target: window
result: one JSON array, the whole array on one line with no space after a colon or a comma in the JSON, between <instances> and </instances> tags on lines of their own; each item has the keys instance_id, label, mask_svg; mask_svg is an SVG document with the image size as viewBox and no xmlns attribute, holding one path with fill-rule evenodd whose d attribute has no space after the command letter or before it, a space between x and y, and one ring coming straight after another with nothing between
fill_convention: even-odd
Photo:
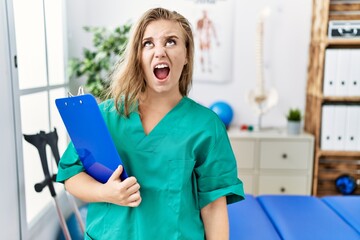
<instances>
[{"instance_id":1,"label":"window","mask_svg":"<svg viewBox=\"0 0 360 240\"><path fill-rule=\"evenodd\" d=\"M65 10L64 1L60 0L13 0L15 28L17 54L19 87L18 92L18 96L20 100L20 111L21 127L23 134L35 134L42 130L46 132L52 131L56 127L59 137L59 150L61 154L64 151L67 144L67 134L55 105L55 99L66 95L66 91L68 84L66 73L66 65L65 22ZM32 223L44 210L51 203L52 199L48 189L45 189L40 193L35 192L34 187L35 184L44 180L44 175L42 169L39 155L37 149L29 143L23 140L22 145L22 150L24 174L25 198L26 214L28 225ZM52 158L50 149L47 149L48 163L53 172L57 172L55 162ZM57 193L62 187L61 185L57 185Z\"/></svg>"}]
</instances>

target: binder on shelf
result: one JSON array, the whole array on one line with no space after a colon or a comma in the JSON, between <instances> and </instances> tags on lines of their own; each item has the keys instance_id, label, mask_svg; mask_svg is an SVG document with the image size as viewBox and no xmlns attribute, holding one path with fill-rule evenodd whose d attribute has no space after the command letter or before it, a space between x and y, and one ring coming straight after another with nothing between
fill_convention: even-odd
<instances>
[{"instance_id":1,"label":"binder on shelf","mask_svg":"<svg viewBox=\"0 0 360 240\"><path fill-rule=\"evenodd\" d=\"M335 84L337 68L337 60L338 50L336 49L326 49L325 54L324 78L323 81L323 92L324 96L334 96L335 94Z\"/></svg>"},{"instance_id":2,"label":"binder on shelf","mask_svg":"<svg viewBox=\"0 0 360 240\"><path fill-rule=\"evenodd\" d=\"M359 125L360 119L360 105L357 105L356 111L357 113L357 117L358 121L356 125L357 125L355 129L356 133L355 135L357 138L356 149L354 150L359 151L360 151L360 123Z\"/></svg>"},{"instance_id":3,"label":"binder on shelf","mask_svg":"<svg viewBox=\"0 0 360 240\"><path fill-rule=\"evenodd\" d=\"M332 149L338 151L344 151L345 149L345 139L346 119L346 114L347 106L345 105L335 105L334 108L335 109L334 114L334 144Z\"/></svg>"},{"instance_id":4,"label":"binder on shelf","mask_svg":"<svg viewBox=\"0 0 360 240\"><path fill-rule=\"evenodd\" d=\"M120 164L122 166L122 161L120 157L102 116L95 98L89 94L85 94L77 96L55 99L56 105L70 137L87 173L100 182L105 183ZM124 169L120 177L122 180L128 177L125 168Z\"/></svg>"},{"instance_id":5,"label":"binder on shelf","mask_svg":"<svg viewBox=\"0 0 360 240\"><path fill-rule=\"evenodd\" d=\"M360 96L360 49L352 49L351 51L350 58L350 62L349 79L349 83L348 87L347 96Z\"/></svg>"},{"instance_id":6,"label":"binder on shelf","mask_svg":"<svg viewBox=\"0 0 360 240\"><path fill-rule=\"evenodd\" d=\"M337 62L336 78L335 83L335 96L346 96L348 93L348 87L350 71L350 56L351 50L347 49L338 49Z\"/></svg>"},{"instance_id":7,"label":"binder on shelf","mask_svg":"<svg viewBox=\"0 0 360 240\"><path fill-rule=\"evenodd\" d=\"M357 131L358 126L360 122L360 118L359 112L360 114L359 107L360 106L350 105L346 107L346 120L345 141L345 151L356 151L357 149L357 143L359 140L359 135Z\"/></svg>"},{"instance_id":8,"label":"binder on shelf","mask_svg":"<svg viewBox=\"0 0 360 240\"><path fill-rule=\"evenodd\" d=\"M335 137L334 139L334 125L335 109L333 105L323 105L322 108L321 129L321 133L320 146L322 150L333 150Z\"/></svg>"}]
</instances>

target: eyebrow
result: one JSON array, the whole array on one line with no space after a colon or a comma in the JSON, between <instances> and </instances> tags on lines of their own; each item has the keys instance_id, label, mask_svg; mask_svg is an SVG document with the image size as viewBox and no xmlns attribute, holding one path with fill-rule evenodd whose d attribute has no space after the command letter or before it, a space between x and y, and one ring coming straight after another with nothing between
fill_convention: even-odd
<instances>
[{"instance_id":1,"label":"eyebrow","mask_svg":"<svg viewBox=\"0 0 360 240\"><path fill-rule=\"evenodd\" d=\"M167 35L162 38L163 39L167 39L171 38L180 39L179 36L172 34L168 35ZM146 37L141 41L146 41L151 40L154 38L152 37Z\"/></svg>"}]
</instances>

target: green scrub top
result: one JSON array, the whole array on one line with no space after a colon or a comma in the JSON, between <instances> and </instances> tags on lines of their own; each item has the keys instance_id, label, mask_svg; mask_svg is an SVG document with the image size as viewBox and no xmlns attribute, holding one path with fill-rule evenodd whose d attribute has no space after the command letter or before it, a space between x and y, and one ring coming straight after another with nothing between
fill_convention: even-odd
<instances>
[{"instance_id":1,"label":"green scrub top","mask_svg":"<svg viewBox=\"0 0 360 240\"><path fill-rule=\"evenodd\" d=\"M181 101L162 119L147 136L144 132L138 111L132 112L128 118L119 115L115 109L113 100L107 100L99 105L101 111L126 170L129 176L135 176L141 186L140 190L142 201L139 206L134 208L120 206L108 203L89 203L85 239L103 239L108 240L115 239L140 240L169 239L204 239L205 235L200 213L201 208L222 196L226 196L228 204L244 199L243 183L238 179L236 161L228 137L225 126L214 112L184 96ZM71 142L60 160L57 177L57 181L61 182L85 170Z\"/></svg>"}]
</instances>

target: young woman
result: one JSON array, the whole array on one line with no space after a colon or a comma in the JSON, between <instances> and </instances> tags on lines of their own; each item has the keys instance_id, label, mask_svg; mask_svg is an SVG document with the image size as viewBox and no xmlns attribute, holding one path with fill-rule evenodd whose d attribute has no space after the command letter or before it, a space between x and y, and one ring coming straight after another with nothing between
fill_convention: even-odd
<instances>
[{"instance_id":1,"label":"young woman","mask_svg":"<svg viewBox=\"0 0 360 240\"><path fill-rule=\"evenodd\" d=\"M129 177L121 182L122 165L116 170L105 184L99 183L85 172L74 147L71 143L60 160L57 180L64 183L67 190L80 199L89 202L85 239L140 239L210 239L220 240L229 238L227 204L242 200L244 195L242 183L237 177L236 161L228 139L225 127L216 114L187 97L192 81L194 46L192 31L189 22L180 14L161 8L147 10L135 26L124 56L114 72L111 90L112 98L100 104L100 109L117 148Z\"/></svg>"}]
</instances>

